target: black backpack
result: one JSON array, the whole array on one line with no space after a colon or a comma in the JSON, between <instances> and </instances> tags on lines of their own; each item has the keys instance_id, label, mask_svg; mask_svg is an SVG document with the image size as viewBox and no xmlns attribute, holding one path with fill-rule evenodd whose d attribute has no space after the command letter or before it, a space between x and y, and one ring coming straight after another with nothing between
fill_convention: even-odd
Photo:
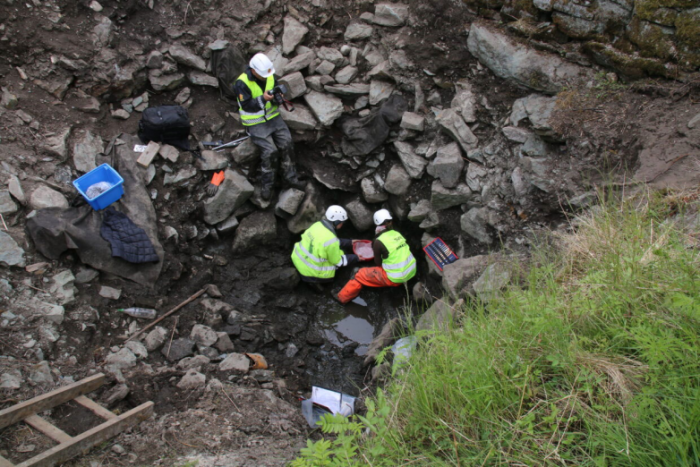
<instances>
[{"instance_id":1,"label":"black backpack","mask_svg":"<svg viewBox=\"0 0 700 467\"><path fill-rule=\"evenodd\" d=\"M188 138L190 134L190 123L188 113L186 109L180 106L172 105L164 105L166 106L150 107L144 110L139 125L138 135L144 144L153 141L171 145L186 151L190 151Z\"/></svg>"},{"instance_id":2,"label":"black backpack","mask_svg":"<svg viewBox=\"0 0 700 467\"><path fill-rule=\"evenodd\" d=\"M246 70L247 64L247 60L239 50L229 44L224 49L213 51L211 58L211 65L212 75L218 78L220 92L222 96L235 100L237 96L233 89L233 86L238 77Z\"/></svg>"}]
</instances>

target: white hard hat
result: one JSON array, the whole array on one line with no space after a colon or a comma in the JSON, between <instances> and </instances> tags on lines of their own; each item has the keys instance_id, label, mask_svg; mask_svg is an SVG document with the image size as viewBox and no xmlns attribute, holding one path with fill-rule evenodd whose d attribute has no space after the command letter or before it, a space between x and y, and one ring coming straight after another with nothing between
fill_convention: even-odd
<instances>
[{"instance_id":1,"label":"white hard hat","mask_svg":"<svg viewBox=\"0 0 700 467\"><path fill-rule=\"evenodd\" d=\"M261 53L256 53L250 61L249 66L257 72L261 77L266 78L270 76L275 73L274 66L272 62L265 54Z\"/></svg>"},{"instance_id":2,"label":"white hard hat","mask_svg":"<svg viewBox=\"0 0 700 467\"><path fill-rule=\"evenodd\" d=\"M387 209L382 209L376 212L375 212L373 217L375 225L379 226L380 225L381 225L388 220L392 220L393 219L391 215Z\"/></svg>"},{"instance_id":3,"label":"white hard hat","mask_svg":"<svg viewBox=\"0 0 700 467\"><path fill-rule=\"evenodd\" d=\"M331 205L326 211L325 216L329 221L336 222L334 221L342 222L346 221L348 218L346 210L340 206L336 205Z\"/></svg>"}]
</instances>

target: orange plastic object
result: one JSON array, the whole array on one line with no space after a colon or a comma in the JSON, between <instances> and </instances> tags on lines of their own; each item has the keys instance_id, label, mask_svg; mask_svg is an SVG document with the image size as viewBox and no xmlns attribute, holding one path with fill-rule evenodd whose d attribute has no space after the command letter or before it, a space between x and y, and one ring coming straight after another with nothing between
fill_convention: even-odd
<instances>
[{"instance_id":1,"label":"orange plastic object","mask_svg":"<svg viewBox=\"0 0 700 467\"><path fill-rule=\"evenodd\" d=\"M372 241L368 240L354 240L353 243L353 252L358 256L361 261L368 261L374 259L374 254L372 246Z\"/></svg>"},{"instance_id":2,"label":"orange plastic object","mask_svg":"<svg viewBox=\"0 0 700 467\"><path fill-rule=\"evenodd\" d=\"M211 182L212 185L219 186L225 178L225 176L224 171L221 171L214 173Z\"/></svg>"},{"instance_id":3,"label":"orange plastic object","mask_svg":"<svg viewBox=\"0 0 700 467\"><path fill-rule=\"evenodd\" d=\"M257 369L267 369L268 367L266 360L262 355L254 353L245 353L246 356L251 359L253 364L250 368L254 370Z\"/></svg>"}]
</instances>

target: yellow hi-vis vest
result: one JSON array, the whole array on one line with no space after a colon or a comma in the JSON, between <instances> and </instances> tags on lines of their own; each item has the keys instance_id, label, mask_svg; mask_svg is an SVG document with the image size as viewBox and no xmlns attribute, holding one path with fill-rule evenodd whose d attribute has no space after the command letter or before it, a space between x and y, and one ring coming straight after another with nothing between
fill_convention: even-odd
<instances>
[{"instance_id":1,"label":"yellow hi-vis vest","mask_svg":"<svg viewBox=\"0 0 700 467\"><path fill-rule=\"evenodd\" d=\"M340 243L336 235L319 221L314 224L303 233L300 241L295 244L291 259L298 271L303 276L324 279L329 279L335 276L336 268L336 264L340 262L343 253L340 247Z\"/></svg>"},{"instance_id":2,"label":"yellow hi-vis vest","mask_svg":"<svg viewBox=\"0 0 700 467\"><path fill-rule=\"evenodd\" d=\"M390 280L395 283L402 283L406 282L416 275L416 261L409 248L404 237L399 232L392 230L383 233L377 238L386 248L388 252L388 257L382 261L382 266Z\"/></svg>"},{"instance_id":3,"label":"yellow hi-vis vest","mask_svg":"<svg viewBox=\"0 0 700 467\"><path fill-rule=\"evenodd\" d=\"M241 117L241 123L245 126L250 126L263 123L279 115L278 106L270 101L266 101L264 109L257 112L245 112L241 106L239 100L239 113ZM249 80L246 71L237 78L245 83L250 90L252 98L257 98L263 95L265 91L272 91L275 85L274 75L270 75L267 79L264 92L257 83L253 80Z\"/></svg>"}]
</instances>

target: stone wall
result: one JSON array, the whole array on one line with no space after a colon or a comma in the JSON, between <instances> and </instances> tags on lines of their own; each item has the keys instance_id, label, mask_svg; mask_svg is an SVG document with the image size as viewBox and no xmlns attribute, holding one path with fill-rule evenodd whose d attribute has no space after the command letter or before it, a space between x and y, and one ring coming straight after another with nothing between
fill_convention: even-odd
<instances>
[{"instance_id":1,"label":"stone wall","mask_svg":"<svg viewBox=\"0 0 700 467\"><path fill-rule=\"evenodd\" d=\"M545 47L555 48L572 59L590 58L599 64L614 69L627 78L633 79L651 76L677 77L684 72L700 69L700 0L463 0L465 4L474 9L478 15L499 19L508 24L509 28L537 41L541 41Z\"/></svg>"}]
</instances>

